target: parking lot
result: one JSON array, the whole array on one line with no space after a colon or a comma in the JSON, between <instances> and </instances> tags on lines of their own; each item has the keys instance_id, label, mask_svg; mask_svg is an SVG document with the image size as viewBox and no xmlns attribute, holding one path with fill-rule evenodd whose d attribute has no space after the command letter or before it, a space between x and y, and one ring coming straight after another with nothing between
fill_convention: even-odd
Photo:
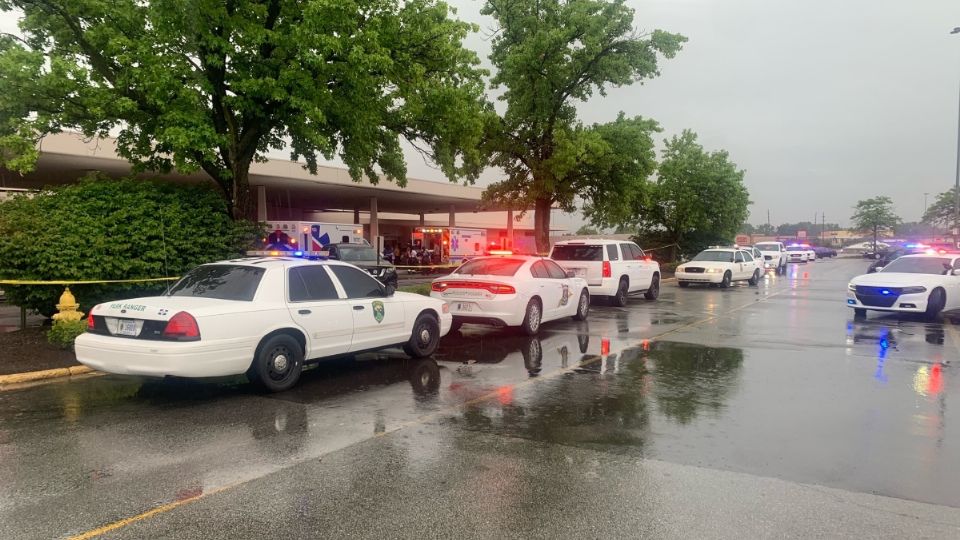
<instances>
[{"instance_id":1,"label":"parking lot","mask_svg":"<svg viewBox=\"0 0 960 540\"><path fill-rule=\"evenodd\" d=\"M727 290L665 283L658 302L634 298L625 309L595 304L587 322L547 322L537 337L472 325L444 339L434 357L418 361L391 352L326 362L306 372L297 388L264 396L240 379L210 382L160 382L107 375L68 380L0 393L0 525L5 538L106 537L126 538L353 537L767 537L771 536L956 537L960 534L960 434L948 424L960 353L960 330L948 323L874 314L859 322L845 305L847 281L868 266L863 259L837 259L792 266L784 277L768 273L757 288L739 283Z\"/></svg>"}]
</instances>

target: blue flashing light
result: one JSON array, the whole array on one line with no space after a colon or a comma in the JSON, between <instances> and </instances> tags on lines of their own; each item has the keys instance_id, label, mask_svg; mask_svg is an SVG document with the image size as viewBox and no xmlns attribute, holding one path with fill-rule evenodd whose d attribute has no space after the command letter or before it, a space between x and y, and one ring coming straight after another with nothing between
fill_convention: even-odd
<instances>
[{"instance_id":1,"label":"blue flashing light","mask_svg":"<svg viewBox=\"0 0 960 540\"><path fill-rule=\"evenodd\" d=\"M303 252L301 251L295 251L294 254L294 256L299 257L303 256Z\"/></svg>"},{"instance_id":2,"label":"blue flashing light","mask_svg":"<svg viewBox=\"0 0 960 540\"><path fill-rule=\"evenodd\" d=\"M852 299L848 299L847 302L850 305L855 305L856 303L856 301ZM850 328L848 324L848 326L848 331Z\"/></svg>"},{"instance_id":3,"label":"blue flashing light","mask_svg":"<svg viewBox=\"0 0 960 540\"><path fill-rule=\"evenodd\" d=\"M881 291L881 294L886 295L888 295L892 293L888 290L885 289Z\"/></svg>"}]
</instances>

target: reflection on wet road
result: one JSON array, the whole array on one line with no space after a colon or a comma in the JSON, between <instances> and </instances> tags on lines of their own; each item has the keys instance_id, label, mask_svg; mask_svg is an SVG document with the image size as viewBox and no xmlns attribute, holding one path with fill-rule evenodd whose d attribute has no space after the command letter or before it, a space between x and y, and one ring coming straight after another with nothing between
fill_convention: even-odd
<instances>
[{"instance_id":1,"label":"reflection on wet road","mask_svg":"<svg viewBox=\"0 0 960 540\"><path fill-rule=\"evenodd\" d=\"M302 385L284 394L260 396L241 381L159 382L108 376L0 393L0 525L18 537L46 538L79 533L179 500L189 500L227 487L245 495L278 472L290 473L331 459L346 460L368 440L399 436L414 450L404 459L383 455L394 474L425 460L456 461L451 452L493 439L590 451L631 459L647 459L960 507L960 435L949 429L949 400L956 391L957 330L949 325L881 315L857 322L842 301L847 279L859 271L862 262L835 260L792 268L786 277L768 275L760 287L679 290L666 283L660 302L633 300L626 309L595 305L590 321L547 324L538 338L471 325L445 339L434 358L412 362L394 351L326 362L305 373ZM534 466L535 452L509 456L515 467ZM483 461L494 464L505 458L494 444ZM350 465L360 471L379 467L366 460Z\"/></svg>"}]
</instances>

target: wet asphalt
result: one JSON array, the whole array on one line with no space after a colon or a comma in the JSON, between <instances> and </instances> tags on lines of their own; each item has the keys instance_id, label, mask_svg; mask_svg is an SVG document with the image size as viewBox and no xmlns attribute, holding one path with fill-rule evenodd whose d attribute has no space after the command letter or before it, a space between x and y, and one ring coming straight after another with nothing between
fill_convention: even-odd
<instances>
[{"instance_id":1,"label":"wet asphalt","mask_svg":"<svg viewBox=\"0 0 960 540\"><path fill-rule=\"evenodd\" d=\"M667 282L657 303L634 298L624 309L595 304L587 322L562 321L545 325L537 339L474 325L446 338L433 358L412 362L396 351L328 361L305 373L299 386L284 394L260 395L242 381L155 381L109 376L68 380L0 393L0 538L54 538L101 533L106 538L579 538L960 537L960 432L949 422L951 401L957 399L960 328L945 322L873 314L859 322L844 304L847 280L865 269L866 261L838 259L791 267L788 276L768 275L759 287L681 289Z\"/></svg>"}]
</instances>

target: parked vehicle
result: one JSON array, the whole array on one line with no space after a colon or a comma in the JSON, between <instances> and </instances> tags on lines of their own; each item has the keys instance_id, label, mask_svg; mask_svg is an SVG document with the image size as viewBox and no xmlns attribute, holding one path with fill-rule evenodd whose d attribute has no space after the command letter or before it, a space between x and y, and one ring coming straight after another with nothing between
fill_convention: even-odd
<instances>
[{"instance_id":1,"label":"parked vehicle","mask_svg":"<svg viewBox=\"0 0 960 540\"><path fill-rule=\"evenodd\" d=\"M763 273L763 262L754 258L752 252L734 247L729 248L713 248L705 250L696 255L691 261L677 267L675 276L680 287L687 287L692 283L714 284L726 289L735 281L747 281L752 286L757 285Z\"/></svg>"},{"instance_id":2,"label":"parked vehicle","mask_svg":"<svg viewBox=\"0 0 960 540\"><path fill-rule=\"evenodd\" d=\"M573 271L575 275L586 280L591 295L598 297L606 297L616 306L622 307L627 304L629 295L643 293L648 300L656 300L659 295L661 274L659 264L644 253L642 249L633 242L599 239L562 241L555 244L551 251L550 257L567 270Z\"/></svg>"}]
</instances>

